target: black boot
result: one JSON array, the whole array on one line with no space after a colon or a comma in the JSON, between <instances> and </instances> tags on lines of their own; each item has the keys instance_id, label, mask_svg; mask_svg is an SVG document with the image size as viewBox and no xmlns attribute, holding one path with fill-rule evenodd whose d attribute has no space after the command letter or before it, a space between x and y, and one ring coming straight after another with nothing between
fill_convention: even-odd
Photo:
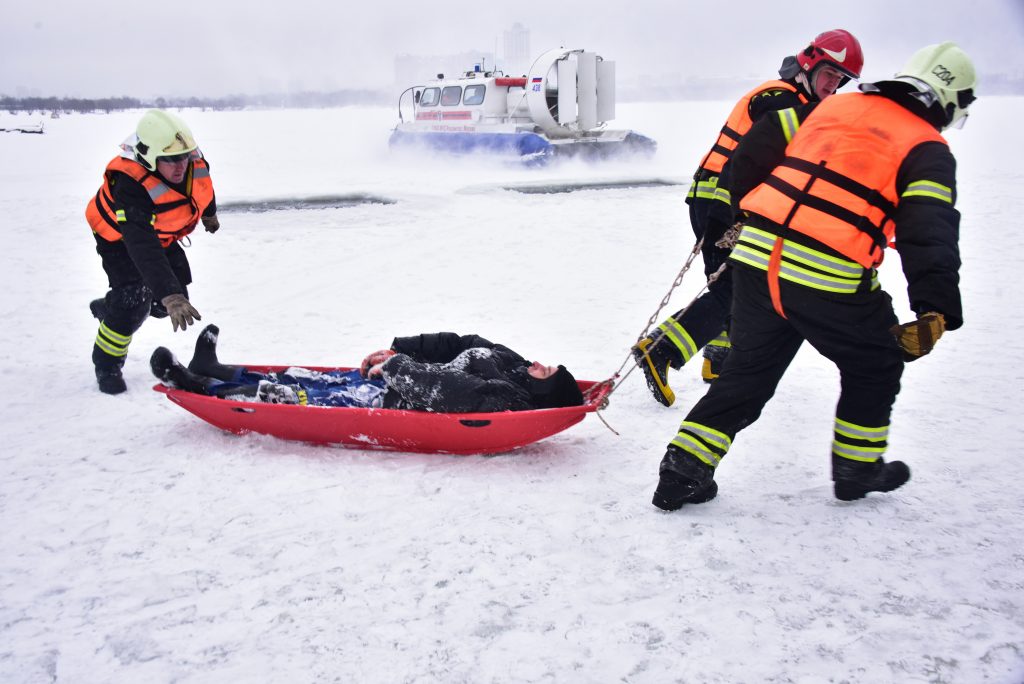
<instances>
[{"instance_id":1,"label":"black boot","mask_svg":"<svg viewBox=\"0 0 1024 684\"><path fill-rule=\"evenodd\" d=\"M122 369L124 362L124 357L116 357L104 352L100 347L94 344L92 354L92 359L94 366L95 374L100 391L106 394L116 395L125 392L127 388L122 375Z\"/></svg>"},{"instance_id":2,"label":"black boot","mask_svg":"<svg viewBox=\"0 0 1024 684\"><path fill-rule=\"evenodd\" d=\"M93 317L101 321L106 317L107 312L105 298L100 298L90 301L89 305L90 311Z\"/></svg>"},{"instance_id":3,"label":"black boot","mask_svg":"<svg viewBox=\"0 0 1024 684\"><path fill-rule=\"evenodd\" d=\"M660 466L659 483L652 500L653 505L663 510L670 511L677 510L685 504L695 504L704 503L714 499L718 491L717 483L713 479L714 469L696 457L670 444Z\"/></svg>"},{"instance_id":4,"label":"black boot","mask_svg":"<svg viewBox=\"0 0 1024 684\"><path fill-rule=\"evenodd\" d=\"M834 494L837 499L844 501L851 501L863 498L869 491L888 492L897 489L910 479L910 468L901 461L886 462L881 458L873 462L861 462L832 455L832 478L834 482Z\"/></svg>"},{"instance_id":5,"label":"black boot","mask_svg":"<svg viewBox=\"0 0 1024 684\"><path fill-rule=\"evenodd\" d=\"M121 367L116 366L107 368L96 367L95 372L100 391L106 394L114 395L122 393L126 391L127 387L122 375Z\"/></svg>"},{"instance_id":6,"label":"black boot","mask_svg":"<svg viewBox=\"0 0 1024 684\"><path fill-rule=\"evenodd\" d=\"M668 370L671 366L671 358L666 350L670 344L663 335L656 345L651 337L646 337L639 341L632 349L632 353L639 367L644 374L647 386L655 399L665 406L671 406L675 400L674 392L668 385Z\"/></svg>"},{"instance_id":7,"label":"black boot","mask_svg":"<svg viewBox=\"0 0 1024 684\"><path fill-rule=\"evenodd\" d=\"M192 372L180 364L169 350L163 347L158 347L153 353L150 360L150 364L153 374L165 384L171 387L199 394L210 394L211 386L220 384L217 380L205 377Z\"/></svg>"},{"instance_id":8,"label":"black boot","mask_svg":"<svg viewBox=\"0 0 1024 684\"><path fill-rule=\"evenodd\" d=\"M197 338L193 357L188 366L189 370L195 373L227 382L238 382L244 367L225 365L218 362L216 347L219 333L219 329L216 325L210 324L203 329Z\"/></svg>"}]
</instances>

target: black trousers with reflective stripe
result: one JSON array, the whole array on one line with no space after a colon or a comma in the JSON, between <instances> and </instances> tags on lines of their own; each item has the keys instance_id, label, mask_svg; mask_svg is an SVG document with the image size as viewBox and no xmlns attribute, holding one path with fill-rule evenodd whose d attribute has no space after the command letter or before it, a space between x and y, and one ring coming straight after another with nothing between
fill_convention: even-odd
<instances>
[{"instance_id":1,"label":"black trousers with reflective stripe","mask_svg":"<svg viewBox=\"0 0 1024 684\"><path fill-rule=\"evenodd\" d=\"M732 346L719 377L684 419L718 430L732 438L741 430L756 421L805 339L838 367L841 377L841 391L835 417L860 426L880 427L889 425L891 409L899 390L904 364L902 352L888 329L897 322L889 295L882 291L848 295L832 294L780 280L782 306L788 319L778 315L771 304L765 272L735 264L731 266L734 289L730 335Z\"/></svg>"},{"instance_id":2,"label":"black trousers with reflective stripe","mask_svg":"<svg viewBox=\"0 0 1024 684\"><path fill-rule=\"evenodd\" d=\"M723 271L716 280L686 311L680 310L670 316L688 332L698 349L703 348L727 328L732 297L731 266ZM702 249L705 277L715 272L728 258L730 250L715 246L715 242L722 237L722 225L709 219L709 210L717 200L693 198L689 204L691 225L696 238L706 237ZM682 357L667 338L661 343L666 350L671 349L670 355L671 365L678 370L682 365Z\"/></svg>"},{"instance_id":3,"label":"black trousers with reflective stripe","mask_svg":"<svg viewBox=\"0 0 1024 684\"><path fill-rule=\"evenodd\" d=\"M102 322L114 332L124 336L131 336L141 327L153 309L153 293L145 283L142 273L130 256L123 242L111 242L95 235L97 249L110 288L104 299L106 314ZM187 298L187 285L191 283L191 272L187 258L179 243L175 243L162 251ZM97 366L107 367L112 366L120 367L125 359L108 356L100 347L94 345L93 360Z\"/></svg>"}]
</instances>

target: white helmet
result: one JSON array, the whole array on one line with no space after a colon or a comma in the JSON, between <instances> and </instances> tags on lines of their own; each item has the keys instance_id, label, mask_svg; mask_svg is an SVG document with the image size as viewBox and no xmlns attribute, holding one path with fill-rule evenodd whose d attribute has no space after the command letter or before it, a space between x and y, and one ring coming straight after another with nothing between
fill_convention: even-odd
<instances>
[{"instance_id":1,"label":"white helmet","mask_svg":"<svg viewBox=\"0 0 1024 684\"><path fill-rule=\"evenodd\" d=\"M953 41L923 47L913 55L901 71L897 72L893 80L909 83L918 91L916 95L928 106L938 105L945 118L944 129L956 125L961 126L967 114L966 109L975 100L974 91L976 80L975 69L969 57Z\"/></svg>"},{"instance_id":2,"label":"white helmet","mask_svg":"<svg viewBox=\"0 0 1024 684\"><path fill-rule=\"evenodd\" d=\"M139 161L150 170L155 169L157 158L192 153L198 148L191 131L181 118L165 110L153 109L146 112L137 125L136 134L137 140L134 145L135 154Z\"/></svg>"}]
</instances>

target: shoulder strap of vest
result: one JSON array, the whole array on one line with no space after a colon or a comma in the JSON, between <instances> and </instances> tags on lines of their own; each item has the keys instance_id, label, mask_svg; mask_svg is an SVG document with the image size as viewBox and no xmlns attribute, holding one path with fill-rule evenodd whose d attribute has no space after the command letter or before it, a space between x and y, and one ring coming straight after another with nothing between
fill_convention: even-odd
<instances>
[{"instance_id":1,"label":"shoulder strap of vest","mask_svg":"<svg viewBox=\"0 0 1024 684\"><path fill-rule=\"evenodd\" d=\"M880 252L887 247L887 239L881 226L875 226L866 218L823 198L809 194L808 189L818 179L826 181L864 200L882 211L885 217L882 224L893 219L896 207L875 190L867 187L857 181L826 167L825 161L816 164L799 158L786 157L779 165L808 174L809 178L804 190L799 189L774 175L769 175L765 183L793 200L795 204L786 220L787 224L797 209L801 204L843 220L867 234Z\"/></svg>"},{"instance_id":2,"label":"shoulder strap of vest","mask_svg":"<svg viewBox=\"0 0 1024 684\"><path fill-rule=\"evenodd\" d=\"M762 84L749 93L746 99L748 108L753 99L767 92L778 90L785 90L796 94L802 103L806 104L807 100L795 85L782 80L771 80ZM728 126L728 121L720 132L738 143L742 136Z\"/></svg>"},{"instance_id":3,"label":"shoulder strap of vest","mask_svg":"<svg viewBox=\"0 0 1024 684\"><path fill-rule=\"evenodd\" d=\"M120 156L115 158L107 165L107 171L117 171L126 175L141 183L155 174L145 168L138 162Z\"/></svg>"},{"instance_id":4,"label":"shoulder strap of vest","mask_svg":"<svg viewBox=\"0 0 1024 684\"><path fill-rule=\"evenodd\" d=\"M776 79L765 82L751 93L752 98L762 93L772 90L786 90L799 94L799 89L794 85L786 81Z\"/></svg>"},{"instance_id":5,"label":"shoulder strap of vest","mask_svg":"<svg viewBox=\"0 0 1024 684\"><path fill-rule=\"evenodd\" d=\"M816 164L794 157L786 157L779 165L805 173L811 174L837 186L850 193L863 199L881 210L888 216L895 213L896 207L876 190L868 187L853 179L826 167L824 162Z\"/></svg>"}]
</instances>

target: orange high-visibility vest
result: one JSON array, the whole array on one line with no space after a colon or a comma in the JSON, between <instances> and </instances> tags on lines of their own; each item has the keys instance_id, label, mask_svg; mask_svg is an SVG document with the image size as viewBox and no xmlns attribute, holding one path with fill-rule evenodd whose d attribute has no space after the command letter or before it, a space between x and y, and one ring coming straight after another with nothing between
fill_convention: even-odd
<instances>
[{"instance_id":1,"label":"orange high-visibility vest","mask_svg":"<svg viewBox=\"0 0 1024 684\"><path fill-rule=\"evenodd\" d=\"M760 94L773 90L785 90L797 93L801 103L807 103L807 99L793 84L780 80L770 80L760 85L743 96L733 108L714 145L701 161L697 173L704 171L715 174L719 174L744 135L749 131L753 124L749 114L750 101Z\"/></svg>"},{"instance_id":2,"label":"orange high-visibility vest","mask_svg":"<svg viewBox=\"0 0 1024 684\"><path fill-rule=\"evenodd\" d=\"M895 228L893 218L898 202L896 179L900 166L913 148L924 142L947 143L932 125L895 102L883 96L852 93L831 96L818 105L796 132L786 149L786 158L766 179L739 202L742 210L759 215L783 227L809 236L868 269L877 267L883 261L884 249L894 240Z\"/></svg>"},{"instance_id":3,"label":"orange high-visibility vest","mask_svg":"<svg viewBox=\"0 0 1024 684\"><path fill-rule=\"evenodd\" d=\"M185 195L174 189L138 162L123 156L117 156L109 163L104 174L104 183L86 208L86 218L93 231L105 239L112 242L123 239L119 224L125 222L123 209L116 207L112 198L111 181L116 172L124 173L144 186L154 204L154 211L151 223L161 243L165 248L183 238L194 230L203 213L213 200L214 194L209 168L203 159L194 160L185 180Z\"/></svg>"}]
</instances>

